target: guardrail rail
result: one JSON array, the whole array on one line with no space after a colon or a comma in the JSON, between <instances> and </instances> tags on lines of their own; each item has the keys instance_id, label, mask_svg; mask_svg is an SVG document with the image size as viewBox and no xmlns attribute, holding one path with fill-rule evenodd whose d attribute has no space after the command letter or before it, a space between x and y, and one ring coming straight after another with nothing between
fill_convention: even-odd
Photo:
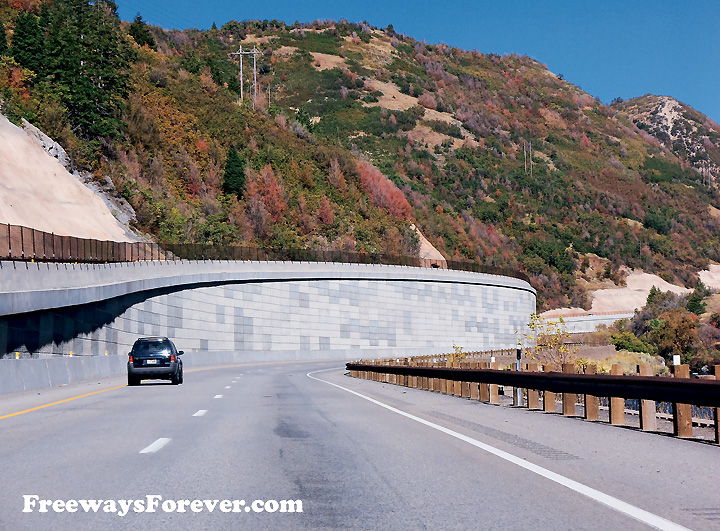
<instances>
[{"instance_id":1,"label":"guardrail rail","mask_svg":"<svg viewBox=\"0 0 720 531\"><path fill-rule=\"evenodd\" d=\"M650 365L638 365L640 375L623 375L621 365L613 365L611 374L597 374L595 365L588 365L584 374L575 374L575 363L562 364L562 372L551 366L544 366L542 373L537 363L525 363L522 370L498 370L498 361L453 361L447 357L424 356L415 359L379 360L346 363L346 368L353 377L439 392L495 404L499 403L498 385L512 387L513 406L556 413L556 395L562 395L562 415L576 416L575 407L578 394L582 396L583 417L588 420L599 420L600 397L608 397L610 425L625 425L625 399L639 399L640 428L645 431L657 431L656 402L672 402L673 433L680 437L693 437L692 406L712 408L716 443L720 443L720 365L714 367L715 379L691 379L688 365L673 366L674 377L653 376Z\"/></svg>"}]
</instances>

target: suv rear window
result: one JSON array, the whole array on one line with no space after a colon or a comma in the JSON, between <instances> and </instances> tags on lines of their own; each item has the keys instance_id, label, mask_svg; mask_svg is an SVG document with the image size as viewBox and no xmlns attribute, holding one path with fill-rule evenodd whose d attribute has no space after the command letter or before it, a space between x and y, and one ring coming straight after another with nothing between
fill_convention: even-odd
<instances>
[{"instance_id":1,"label":"suv rear window","mask_svg":"<svg viewBox=\"0 0 720 531\"><path fill-rule=\"evenodd\" d=\"M167 341L163 341L139 341L134 344L132 351L133 355L138 356L169 356L172 352L171 344Z\"/></svg>"}]
</instances>

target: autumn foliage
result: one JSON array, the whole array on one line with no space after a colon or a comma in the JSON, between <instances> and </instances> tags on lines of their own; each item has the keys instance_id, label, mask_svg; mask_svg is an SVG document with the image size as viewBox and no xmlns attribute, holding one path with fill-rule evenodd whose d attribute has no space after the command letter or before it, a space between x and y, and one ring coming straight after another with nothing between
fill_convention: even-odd
<instances>
[{"instance_id":1,"label":"autumn foliage","mask_svg":"<svg viewBox=\"0 0 720 531\"><path fill-rule=\"evenodd\" d=\"M255 198L260 199L265 208L275 222L277 223L287 208L287 199L281 176L273 171L272 167L268 164L257 173L252 171L249 176L249 181L247 188L246 196L249 202Z\"/></svg>"},{"instance_id":2,"label":"autumn foliage","mask_svg":"<svg viewBox=\"0 0 720 531\"><path fill-rule=\"evenodd\" d=\"M368 195L371 201L375 206L386 209L392 216L403 219L409 219L411 214L411 208L403 192L374 166L364 161L357 161L357 171L361 178L360 183L362 188Z\"/></svg>"}]
</instances>

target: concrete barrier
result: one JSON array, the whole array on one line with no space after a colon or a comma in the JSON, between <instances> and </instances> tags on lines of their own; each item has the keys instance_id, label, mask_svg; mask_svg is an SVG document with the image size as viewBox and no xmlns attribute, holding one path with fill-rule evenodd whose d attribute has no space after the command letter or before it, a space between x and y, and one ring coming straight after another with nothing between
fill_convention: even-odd
<instances>
[{"instance_id":1,"label":"concrete barrier","mask_svg":"<svg viewBox=\"0 0 720 531\"><path fill-rule=\"evenodd\" d=\"M0 395L35 390L121 375L126 375L127 356L123 355L109 355L107 356L60 356L49 358L0 359ZM314 353L297 351L249 352L237 352L221 351L219 352L188 352L182 355L184 368L264 362L293 361L305 361L321 359L349 360L358 358L348 351L324 352L319 356Z\"/></svg>"}]
</instances>

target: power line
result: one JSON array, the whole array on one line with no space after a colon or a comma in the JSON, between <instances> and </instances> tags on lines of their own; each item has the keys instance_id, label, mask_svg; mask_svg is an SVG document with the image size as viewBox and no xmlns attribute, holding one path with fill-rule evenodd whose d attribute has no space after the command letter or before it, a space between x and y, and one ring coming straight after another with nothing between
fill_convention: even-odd
<instances>
[{"instance_id":1,"label":"power line","mask_svg":"<svg viewBox=\"0 0 720 531\"><path fill-rule=\"evenodd\" d=\"M254 44L252 50L247 51L243 51L242 46L240 46L238 51L228 54L231 56L239 56L240 60L240 70L241 92L241 101L244 97L243 60L243 55L253 55L253 111L255 108L257 97L257 68L256 61L257 55L262 54Z\"/></svg>"}]
</instances>

